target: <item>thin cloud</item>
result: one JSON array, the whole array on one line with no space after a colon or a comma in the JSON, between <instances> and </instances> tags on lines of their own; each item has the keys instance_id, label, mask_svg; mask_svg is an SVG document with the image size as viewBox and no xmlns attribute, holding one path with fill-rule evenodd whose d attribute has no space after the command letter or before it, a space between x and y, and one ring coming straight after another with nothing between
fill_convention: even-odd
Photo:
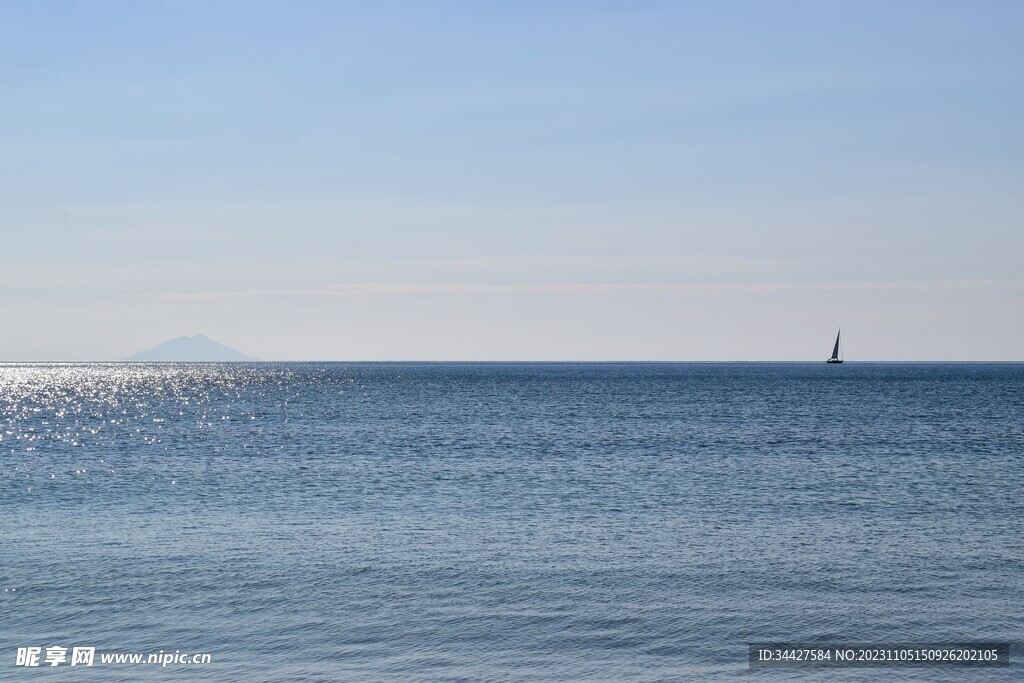
<instances>
[{"instance_id":1,"label":"thin cloud","mask_svg":"<svg viewBox=\"0 0 1024 683\"><path fill-rule=\"evenodd\" d=\"M548 294L571 293L643 293L647 292L693 294L747 294L788 291L906 291L977 290L981 289L1024 290L1024 280L974 280L895 281L883 282L822 283L799 283L715 284L633 283L527 283L501 284L426 282L368 282L339 284L326 287L283 289L248 289L193 292L177 292L135 295L142 298L171 301L226 301L246 299L303 299L344 298L360 296L418 296L447 295L463 293L531 293Z\"/></svg>"}]
</instances>

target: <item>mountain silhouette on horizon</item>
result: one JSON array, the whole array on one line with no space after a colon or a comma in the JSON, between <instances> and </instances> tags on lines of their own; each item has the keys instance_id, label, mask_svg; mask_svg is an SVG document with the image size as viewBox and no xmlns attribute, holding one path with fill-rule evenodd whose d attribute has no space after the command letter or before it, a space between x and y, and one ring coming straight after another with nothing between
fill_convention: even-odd
<instances>
[{"instance_id":1,"label":"mountain silhouette on horizon","mask_svg":"<svg viewBox=\"0 0 1024 683\"><path fill-rule=\"evenodd\" d=\"M256 361L257 359L221 344L204 335L178 337L164 342L152 348L135 354L124 359L128 361L210 361L214 362L235 361Z\"/></svg>"}]
</instances>

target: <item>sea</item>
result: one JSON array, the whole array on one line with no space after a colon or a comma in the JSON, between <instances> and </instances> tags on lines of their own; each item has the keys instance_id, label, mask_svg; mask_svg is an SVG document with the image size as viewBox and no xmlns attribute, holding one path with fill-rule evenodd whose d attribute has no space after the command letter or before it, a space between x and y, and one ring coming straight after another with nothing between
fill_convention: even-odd
<instances>
[{"instance_id":1,"label":"sea","mask_svg":"<svg viewBox=\"0 0 1024 683\"><path fill-rule=\"evenodd\" d=\"M1003 681L1024 679L1024 363L843 363L0 363L0 681L875 681ZM755 643L1011 643L1009 668L757 669L748 664L748 646ZM155 663L110 658L157 654Z\"/></svg>"}]
</instances>

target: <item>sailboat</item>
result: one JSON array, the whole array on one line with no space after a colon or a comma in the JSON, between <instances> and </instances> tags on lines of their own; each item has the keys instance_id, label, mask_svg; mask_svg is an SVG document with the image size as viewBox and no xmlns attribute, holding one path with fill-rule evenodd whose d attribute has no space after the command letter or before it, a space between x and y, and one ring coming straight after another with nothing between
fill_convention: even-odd
<instances>
[{"instance_id":1,"label":"sailboat","mask_svg":"<svg viewBox=\"0 0 1024 683\"><path fill-rule=\"evenodd\" d=\"M840 356L841 352L840 345L840 340L841 330L837 331L837 336L831 357L825 362L830 363L841 363L844 361Z\"/></svg>"}]
</instances>

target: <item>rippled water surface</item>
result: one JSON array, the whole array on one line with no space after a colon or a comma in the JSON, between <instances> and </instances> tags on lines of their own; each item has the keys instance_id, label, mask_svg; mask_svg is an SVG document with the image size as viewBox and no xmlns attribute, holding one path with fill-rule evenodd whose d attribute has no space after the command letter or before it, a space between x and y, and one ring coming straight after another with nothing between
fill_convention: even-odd
<instances>
[{"instance_id":1,"label":"rippled water surface","mask_svg":"<svg viewBox=\"0 0 1024 683\"><path fill-rule=\"evenodd\" d=\"M1019 640L1024 629L1024 364L843 364L0 364L0 680L320 681L407 680L528 681L822 680L822 672L747 670L748 641L1014 641L1013 659L1023 664ZM16 668L18 646L93 646L105 652L209 651L212 665ZM870 670L827 672L829 680L1012 680L1017 666L1002 671Z\"/></svg>"}]
</instances>

